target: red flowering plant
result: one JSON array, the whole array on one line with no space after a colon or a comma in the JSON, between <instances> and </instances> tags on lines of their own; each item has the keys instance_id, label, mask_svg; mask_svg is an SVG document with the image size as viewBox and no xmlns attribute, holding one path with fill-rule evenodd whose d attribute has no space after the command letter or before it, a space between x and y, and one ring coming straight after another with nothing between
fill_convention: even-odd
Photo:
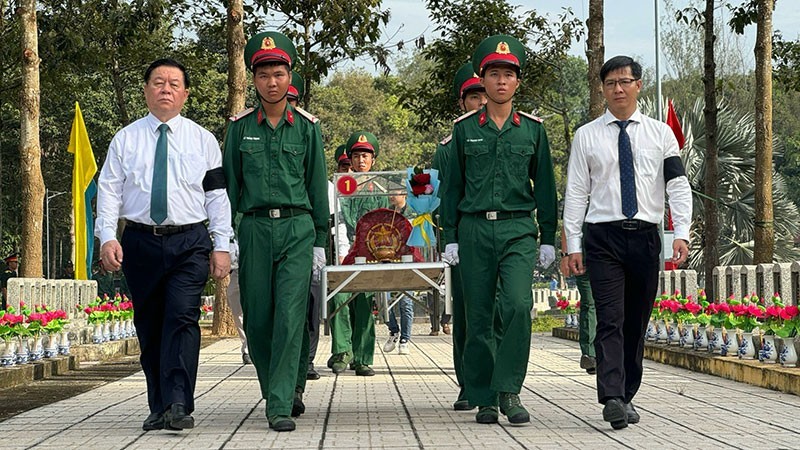
<instances>
[{"instance_id":1,"label":"red flowering plant","mask_svg":"<svg viewBox=\"0 0 800 450\"><path fill-rule=\"evenodd\" d=\"M731 311L730 306L724 301L717 303L709 303L704 312L710 316L710 324L716 328L723 327L728 317L728 315Z\"/></svg>"},{"instance_id":2,"label":"red flowering plant","mask_svg":"<svg viewBox=\"0 0 800 450\"><path fill-rule=\"evenodd\" d=\"M35 305L32 311L27 315L26 320L28 324L28 331L34 336L38 336L40 332L53 333L58 333L63 329L63 325L67 322L67 318L66 313L62 310L55 310L43 304L41 305Z\"/></svg>"},{"instance_id":3,"label":"red flowering plant","mask_svg":"<svg viewBox=\"0 0 800 450\"><path fill-rule=\"evenodd\" d=\"M569 299L565 296L563 296L560 292L556 292L556 297L557 299L556 306L560 309L566 314L572 314L576 313L576 305L570 303Z\"/></svg>"},{"instance_id":4,"label":"red flowering plant","mask_svg":"<svg viewBox=\"0 0 800 450\"><path fill-rule=\"evenodd\" d=\"M16 314L16 309L9 305L5 310L0 310L0 337L6 342L21 336L28 336L29 334L24 315L20 314Z\"/></svg>"},{"instance_id":5,"label":"red flowering plant","mask_svg":"<svg viewBox=\"0 0 800 450\"><path fill-rule=\"evenodd\" d=\"M88 322L92 324L100 324L110 319L111 315L110 312L114 307L106 293L103 297L96 297L95 301L91 302L85 307L80 305L76 305L78 309L83 311L87 316Z\"/></svg>"},{"instance_id":6,"label":"red flowering plant","mask_svg":"<svg viewBox=\"0 0 800 450\"><path fill-rule=\"evenodd\" d=\"M651 312L651 319L655 321L662 319L663 317L662 315L661 302L669 299L669 295L665 291L659 296L655 298Z\"/></svg>"},{"instance_id":7,"label":"red flowering plant","mask_svg":"<svg viewBox=\"0 0 800 450\"><path fill-rule=\"evenodd\" d=\"M119 297L119 301L115 302L116 309L117 309L120 320L127 320L132 319L134 314L133 305L132 301L129 300L126 295L117 294L116 297Z\"/></svg>"},{"instance_id":8,"label":"red flowering plant","mask_svg":"<svg viewBox=\"0 0 800 450\"><path fill-rule=\"evenodd\" d=\"M728 315L725 325L727 329L738 328L745 332L751 332L757 327L761 325L760 320L765 318L766 308L760 304L758 297L754 293L749 296L745 296L741 301L729 300L732 310Z\"/></svg>"},{"instance_id":9,"label":"red flowering plant","mask_svg":"<svg viewBox=\"0 0 800 450\"><path fill-rule=\"evenodd\" d=\"M687 301L677 289L674 294L665 298L663 293L660 303L659 301L660 316L666 322L670 322L674 320L679 321L681 318L681 312L683 309L683 304Z\"/></svg>"},{"instance_id":10,"label":"red flowering plant","mask_svg":"<svg viewBox=\"0 0 800 450\"><path fill-rule=\"evenodd\" d=\"M709 326L711 317L707 312L709 304L705 290L700 290L698 295L698 299L697 304L700 308L700 311L694 312L695 316L695 321L701 326Z\"/></svg>"},{"instance_id":11,"label":"red flowering plant","mask_svg":"<svg viewBox=\"0 0 800 450\"><path fill-rule=\"evenodd\" d=\"M766 334L773 334L783 338L791 337L796 335L800 329L800 311L796 305L784 305L779 293L775 293L772 298L772 305L766 307L764 324L766 329Z\"/></svg>"}]
</instances>

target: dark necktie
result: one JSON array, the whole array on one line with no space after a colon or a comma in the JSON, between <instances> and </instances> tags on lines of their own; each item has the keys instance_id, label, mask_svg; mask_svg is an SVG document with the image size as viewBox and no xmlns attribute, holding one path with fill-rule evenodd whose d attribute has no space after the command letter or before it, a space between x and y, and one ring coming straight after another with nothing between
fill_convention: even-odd
<instances>
[{"instance_id":1,"label":"dark necktie","mask_svg":"<svg viewBox=\"0 0 800 450\"><path fill-rule=\"evenodd\" d=\"M638 211L633 160L630 138L626 130L630 122L628 121L615 121L620 129L618 141L618 148L619 164L622 213L629 219L633 218Z\"/></svg>"},{"instance_id":2,"label":"dark necktie","mask_svg":"<svg viewBox=\"0 0 800 450\"><path fill-rule=\"evenodd\" d=\"M167 147L167 131L170 127L163 122L158 128L160 133L157 141L154 162L151 192L150 215L151 219L157 224L161 224L167 217L167 168L168 164Z\"/></svg>"}]
</instances>

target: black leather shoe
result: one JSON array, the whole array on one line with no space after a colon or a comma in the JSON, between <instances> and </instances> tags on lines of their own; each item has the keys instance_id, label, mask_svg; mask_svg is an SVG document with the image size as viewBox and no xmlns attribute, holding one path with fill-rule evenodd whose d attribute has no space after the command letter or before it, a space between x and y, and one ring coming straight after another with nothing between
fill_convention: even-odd
<instances>
[{"instance_id":1,"label":"black leather shoe","mask_svg":"<svg viewBox=\"0 0 800 450\"><path fill-rule=\"evenodd\" d=\"M586 370L587 373L591 375L596 374L596 358L591 356L586 355L582 355L580 361L580 367Z\"/></svg>"},{"instance_id":2,"label":"black leather shoe","mask_svg":"<svg viewBox=\"0 0 800 450\"><path fill-rule=\"evenodd\" d=\"M298 417L305 412L305 406L303 400L303 394L300 390L296 390L294 395L293 404L291 412L291 417Z\"/></svg>"},{"instance_id":3,"label":"black leather shoe","mask_svg":"<svg viewBox=\"0 0 800 450\"><path fill-rule=\"evenodd\" d=\"M163 413L151 413L143 423L142 429L145 431L160 430L164 429L164 417Z\"/></svg>"},{"instance_id":4,"label":"black leather shoe","mask_svg":"<svg viewBox=\"0 0 800 450\"><path fill-rule=\"evenodd\" d=\"M248 353L243 353L242 356L243 363L244 365L248 365L252 364L252 362L251 358Z\"/></svg>"},{"instance_id":5,"label":"black leather shoe","mask_svg":"<svg viewBox=\"0 0 800 450\"><path fill-rule=\"evenodd\" d=\"M640 420L640 416L633 406L632 402L624 404L627 417L628 424L637 424Z\"/></svg>"},{"instance_id":6,"label":"black leather shoe","mask_svg":"<svg viewBox=\"0 0 800 450\"><path fill-rule=\"evenodd\" d=\"M613 398L607 401L603 409L603 419L611 424L612 428L616 430L624 428L628 426L628 421L624 403L620 398Z\"/></svg>"},{"instance_id":7,"label":"black leather shoe","mask_svg":"<svg viewBox=\"0 0 800 450\"><path fill-rule=\"evenodd\" d=\"M306 375L306 379L309 380L319 380L320 376L318 372L312 367L310 368L309 368Z\"/></svg>"},{"instance_id":8,"label":"black leather shoe","mask_svg":"<svg viewBox=\"0 0 800 450\"><path fill-rule=\"evenodd\" d=\"M178 430L194 428L194 418L189 414L187 412L183 404L177 403L173 403L164 414L165 428L172 430Z\"/></svg>"}]
</instances>

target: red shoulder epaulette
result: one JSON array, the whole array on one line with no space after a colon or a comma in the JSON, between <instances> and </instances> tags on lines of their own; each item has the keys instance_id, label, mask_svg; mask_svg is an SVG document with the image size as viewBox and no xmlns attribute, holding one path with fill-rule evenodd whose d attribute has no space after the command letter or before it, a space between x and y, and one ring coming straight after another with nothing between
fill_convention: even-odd
<instances>
[{"instance_id":1,"label":"red shoulder epaulette","mask_svg":"<svg viewBox=\"0 0 800 450\"><path fill-rule=\"evenodd\" d=\"M480 110L473 110L471 111L466 113L454 120L454 123L457 123L473 115L479 111Z\"/></svg>"},{"instance_id":2,"label":"red shoulder epaulette","mask_svg":"<svg viewBox=\"0 0 800 450\"><path fill-rule=\"evenodd\" d=\"M517 111L520 115L526 117L539 123L543 123L543 119L539 117L525 112L519 111Z\"/></svg>"},{"instance_id":3,"label":"red shoulder epaulette","mask_svg":"<svg viewBox=\"0 0 800 450\"><path fill-rule=\"evenodd\" d=\"M231 121L236 121L250 114L256 109L251 107L241 111L233 116L229 117Z\"/></svg>"},{"instance_id":4,"label":"red shoulder epaulette","mask_svg":"<svg viewBox=\"0 0 800 450\"><path fill-rule=\"evenodd\" d=\"M439 143L442 145L447 145L452 139L452 134L451 134L446 137Z\"/></svg>"},{"instance_id":5,"label":"red shoulder epaulette","mask_svg":"<svg viewBox=\"0 0 800 450\"><path fill-rule=\"evenodd\" d=\"M299 107L294 107L295 111L302 116L311 122L311 123L315 123L319 121L319 119L317 118L312 114Z\"/></svg>"}]
</instances>

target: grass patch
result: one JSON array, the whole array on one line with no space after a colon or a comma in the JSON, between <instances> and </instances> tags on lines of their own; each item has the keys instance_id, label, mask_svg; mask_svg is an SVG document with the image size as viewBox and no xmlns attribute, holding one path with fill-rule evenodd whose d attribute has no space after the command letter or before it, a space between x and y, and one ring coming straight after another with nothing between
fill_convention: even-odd
<instances>
[{"instance_id":1,"label":"grass patch","mask_svg":"<svg viewBox=\"0 0 800 450\"><path fill-rule=\"evenodd\" d=\"M559 319L555 317L548 315L540 315L532 320L531 332L551 332L553 328L563 326L563 319Z\"/></svg>"}]
</instances>

